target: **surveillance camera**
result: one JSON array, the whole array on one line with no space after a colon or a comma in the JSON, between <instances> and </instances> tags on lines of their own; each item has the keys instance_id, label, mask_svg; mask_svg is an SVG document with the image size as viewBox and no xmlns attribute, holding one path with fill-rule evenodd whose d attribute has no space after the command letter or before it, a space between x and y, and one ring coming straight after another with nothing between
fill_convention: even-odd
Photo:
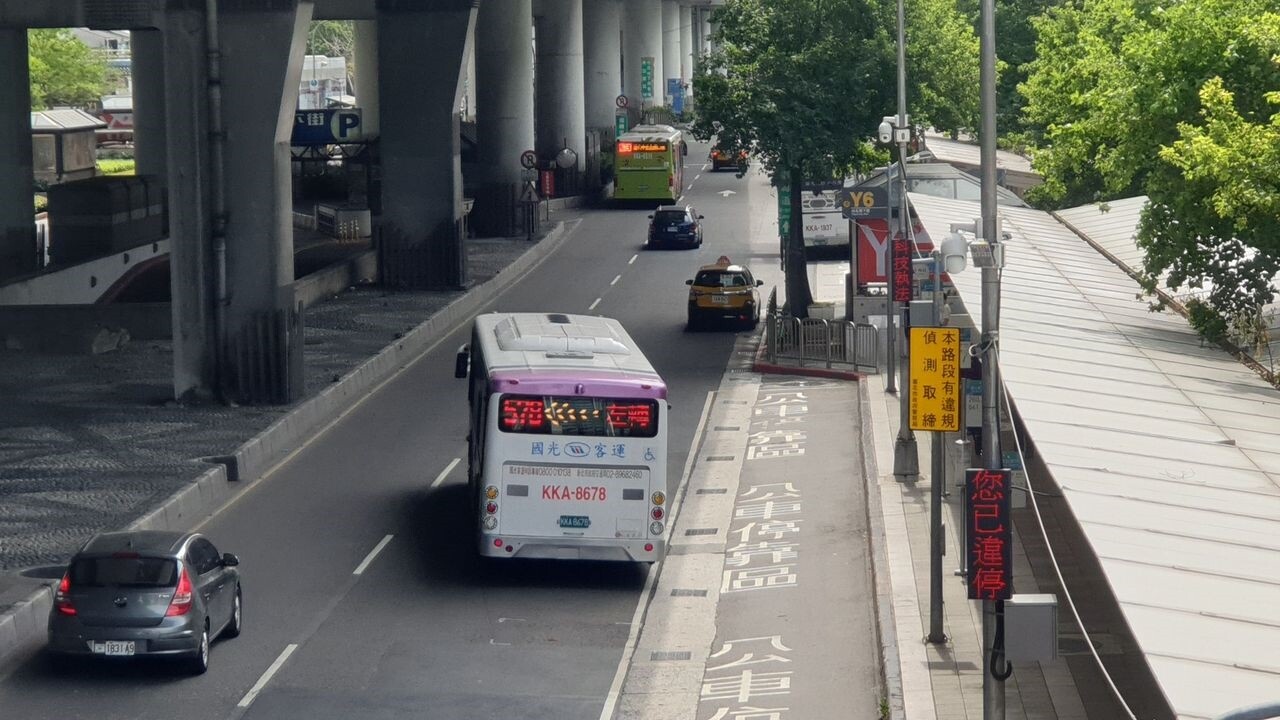
<instances>
[{"instance_id":1,"label":"surveillance camera","mask_svg":"<svg viewBox=\"0 0 1280 720\"><path fill-rule=\"evenodd\" d=\"M878 127L878 139L881 144L891 144L893 140L893 126L886 118Z\"/></svg>"},{"instance_id":2,"label":"surveillance camera","mask_svg":"<svg viewBox=\"0 0 1280 720\"><path fill-rule=\"evenodd\" d=\"M945 270L949 274L961 272L966 268L967 263L968 243L958 232L952 231L942 241L939 248Z\"/></svg>"}]
</instances>

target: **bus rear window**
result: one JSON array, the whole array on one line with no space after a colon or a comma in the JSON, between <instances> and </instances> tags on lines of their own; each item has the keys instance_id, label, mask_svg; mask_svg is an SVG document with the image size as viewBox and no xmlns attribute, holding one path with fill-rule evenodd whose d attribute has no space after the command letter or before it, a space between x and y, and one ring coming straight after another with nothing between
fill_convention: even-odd
<instances>
[{"instance_id":1,"label":"bus rear window","mask_svg":"<svg viewBox=\"0 0 1280 720\"><path fill-rule=\"evenodd\" d=\"M541 396L503 395L500 400L499 427L503 432L551 435L608 437L655 437L658 429L658 408L657 401L646 399L595 398L571 396Z\"/></svg>"}]
</instances>

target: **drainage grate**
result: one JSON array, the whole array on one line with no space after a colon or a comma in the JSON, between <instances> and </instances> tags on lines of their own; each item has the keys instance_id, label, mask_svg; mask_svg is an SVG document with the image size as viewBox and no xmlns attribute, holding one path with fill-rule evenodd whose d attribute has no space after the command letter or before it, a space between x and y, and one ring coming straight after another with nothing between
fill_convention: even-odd
<instances>
[{"instance_id":1,"label":"drainage grate","mask_svg":"<svg viewBox=\"0 0 1280 720\"><path fill-rule=\"evenodd\" d=\"M696 494L703 495L712 495L727 494L727 488L705 488L696 490Z\"/></svg>"},{"instance_id":2,"label":"drainage grate","mask_svg":"<svg viewBox=\"0 0 1280 720\"><path fill-rule=\"evenodd\" d=\"M715 426L714 429L716 431L739 431L741 426Z\"/></svg>"},{"instance_id":3,"label":"drainage grate","mask_svg":"<svg viewBox=\"0 0 1280 720\"><path fill-rule=\"evenodd\" d=\"M678 588L671 591L671 596L676 597L706 597L709 592L705 589L680 589Z\"/></svg>"},{"instance_id":4,"label":"drainage grate","mask_svg":"<svg viewBox=\"0 0 1280 720\"><path fill-rule=\"evenodd\" d=\"M698 536L713 535L718 533L718 528L694 528L685 530L685 536Z\"/></svg>"},{"instance_id":5,"label":"drainage grate","mask_svg":"<svg viewBox=\"0 0 1280 720\"><path fill-rule=\"evenodd\" d=\"M655 651L651 653L650 660L654 662L663 661L682 661L691 659L691 651Z\"/></svg>"},{"instance_id":6,"label":"drainage grate","mask_svg":"<svg viewBox=\"0 0 1280 720\"><path fill-rule=\"evenodd\" d=\"M731 455L721 455L717 456L709 456L704 460L709 461L731 461L735 459L735 456Z\"/></svg>"}]
</instances>

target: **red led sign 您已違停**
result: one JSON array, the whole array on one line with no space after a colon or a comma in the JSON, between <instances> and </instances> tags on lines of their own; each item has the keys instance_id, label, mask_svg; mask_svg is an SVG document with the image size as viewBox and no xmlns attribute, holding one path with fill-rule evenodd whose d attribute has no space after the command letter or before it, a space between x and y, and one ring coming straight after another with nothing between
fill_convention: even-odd
<instances>
[{"instance_id":1,"label":"red led sign \u60a8\u5df2\u9055\u505c","mask_svg":"<svg viewBox=\"0 0 1280 720\"><path fill-rule=\"evenodd\" d=\"M1010 515L1010 494L1012 490L1012 471L1006 470L968 469L966 473L965 492L965 527L968 592L968 599L993 600L1007 600L1012 595L1012 531Z\"/></svg>"}]
</instances>

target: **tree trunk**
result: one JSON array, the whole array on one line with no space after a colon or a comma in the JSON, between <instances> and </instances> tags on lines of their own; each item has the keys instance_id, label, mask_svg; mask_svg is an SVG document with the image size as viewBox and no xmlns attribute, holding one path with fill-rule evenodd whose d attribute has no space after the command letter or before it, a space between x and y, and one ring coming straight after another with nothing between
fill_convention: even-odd
<instances>
[{"instance_id":1,"label":"tree trunk","mask_svg":"<svg viewBox=\"0 0 1280 720\"><path fill-rule=\"evenodd\" d=\"M785 286L787 303L792 317L807 318L809 307L813 300L807 274L803 236L802 198L803 175L800 167L789 168L789 183L791 191L790 203L791 217L789 233L785 243L786 261Z\"/></svg>"}]
</instances>

